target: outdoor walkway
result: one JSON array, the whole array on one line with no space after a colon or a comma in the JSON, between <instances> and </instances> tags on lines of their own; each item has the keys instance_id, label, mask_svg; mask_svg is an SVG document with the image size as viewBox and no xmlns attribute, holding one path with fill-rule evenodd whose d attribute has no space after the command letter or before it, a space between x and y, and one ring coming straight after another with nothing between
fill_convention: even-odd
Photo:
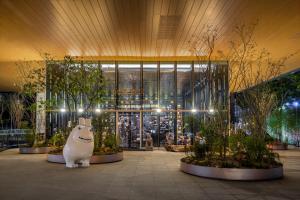
<instances>
[{"instance_id":1,"label":"outdoor walkway","mask_svg":"<svg viewBox=\"0 0 300 200\"><path fill-rule=\"evenodd\" d=\"M253 182L223 181L201 178L186 174L179 171L179 160L185 154L177 153L173 153L157 150L152 152L132 151L128 151L124 152L125 157L123 161L110 164L93 165L88 168L70 169L66 169L63 164L46 163L46 155L19 155L15 149L0 152L0 200L36 199L41 200L47 199L56 200L60 199L65 200L76 200L82 199L87 200L96 199L100 200L129 199L143 200L144 199L159 199L163 200L174 199L178 200L211 199L221 200L224 199L251 199L255 200L266 199L300 199L300 150L290 150L282 152L285 172L285 178L273 181Z\"/></svg>"}]
</instances>

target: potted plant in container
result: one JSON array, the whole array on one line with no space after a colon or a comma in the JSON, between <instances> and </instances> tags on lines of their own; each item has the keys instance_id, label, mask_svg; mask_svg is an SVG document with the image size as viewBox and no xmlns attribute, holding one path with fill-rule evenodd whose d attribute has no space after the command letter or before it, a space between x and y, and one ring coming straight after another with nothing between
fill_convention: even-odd
<instances>
[{"instance_id":1,"label":"potted plant in container","mask_svg":"<svg viewBox=\"0 0 300 200\"><path fill-rule=\"evenodd\" d=\"M48 59L48 55L46 53L44 62L36 61L32 61L30 62L24 61L17 63L19 71L19 81L16 85L18 88L19 94L22 98L24 109L24 117L29 121L31 132L26 135L27 144L20 147L19 150L20 153L47 153L51 149L47 143L45 134L45 113L48 108L49 104L45 98L46 80L46 69L44 65L47 59Z\"/></svg>"},{"instance_id":2,"label":"potted plant in container","mask_svg":"<svg viewBox=\"0 0 300 200\"><path fill-rule=\"evenodd\" d=\"M94 117L92 122L94 135L94 150L93 155L90 160L90 164L97 164L114 162L123 160L123 153L121 148L117 144L117 140L115 135L112 130L112 124L108 122L110 122L110 113L103 113L95 117ZM66 140L68 134L64 134L61 132L57 132L51 139L51 144L55 147L54 150L50 151L48 154L47 160L50 162L61 163L65 163L62 152L65 144Z\"/></svg>"},{"instance_id":3,"label":"potted plant in container","mask_svg":"<svg viewBox=\"0 0 300 200\"><path fill-rule=\"evenodd\" d=\"M75 124L79 116L82 116L86 118L92 118L92 123L94 135L94 154L89 163L102 163L118 161L123 159L123 155L118 146L116 138L113 133L112 124L108 123L114 118L108 114L110 113L99 113L100 109L99 106L103 101L103 97L105 93L105 79L100 65L89 63L79 63L74 61L72 57L66 56L63 61L54 63L55 64L49 66L48 71L51 76L51 92L64 101L66 116L71 124ZM48 161L52 162L65 163L62 153L59 149L54 151L53 155L51 151L48 155ZM63 130L67 128L62 127Z\"/></svg>"},{"instance_id":4,"label":"potted plant in container","mask_svg":"<svg viewBox=\"0 0 300 200\"><path fill-rule=\"evenodd\" d=\"M276 94L274 92L266 82L280 74L281 68L290 56L284 57L278 60L273 60L265 49L258 51L255 43L253 37L256 24L250 26L242 25L235 27L234 32L239 40L230 43L232 51L228 52L226 56L222 54L228 62L229 80L229 90L234 96L236 103L242 109L241 116L244 123L241 129L236 129L233 124L230 124L230 95L227 96L227 106L213 101L208 101L210 106L215 108L214 112L207 112L206 117L201 122L201 133L199 138L189 155L181 160L181 164L180 169L184 172L195 175L211 178L231 180L262 180L279 178L283 177L283 169L278 155L267 148L267 128L266 124L267 116L273 111L277 104ZM211 55L215 45L217 30L208 30L203 40L209 50L208 55ZM208 63L208 65L204 85L210 87L214 77L209 74L212 69Z\"/></svg>"}]
</instances>

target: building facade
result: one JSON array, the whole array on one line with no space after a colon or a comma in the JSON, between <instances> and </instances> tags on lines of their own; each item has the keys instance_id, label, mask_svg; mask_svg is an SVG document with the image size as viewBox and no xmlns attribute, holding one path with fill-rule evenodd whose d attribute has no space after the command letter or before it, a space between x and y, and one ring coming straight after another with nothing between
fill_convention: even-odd
<instances>
[{"instance_id":1,"label":"building facade","mask_svg":"<svg viewBox=\"0 0 300 200\"><path fill-rule=\"evenodd\" d=\"M220 109L227 110L228 88L228 67L227 62L221 61L210 62L196 61L157 61L153 62L143 61L126 62L118 61L79 61L73 64L79 67L87 65L101 68L106 83L105 86L106 89L101 102L96 106L95 111L92 115L108 114L107 121L111 129L119 138L120 146L125 148L142 149L145 145L146 136L149 135L153 138L153 146L158 147L163 146L166 142L171 140L173 144L181 144L187 141L191 141L198 130L191 123L189 119L193 116L204 119L206 115L210 114L216 109ZM55 103L53 111L47 113L47 131L50 136L54 132L67 126L68 122L67 112L77 112L76 117L81 116L77 109L84 106L86 100L81 98L79 102L80 106L75 106L76 110L69 110L61 109L65 104L66 99L63 93L58 95L51 92L53 84L50 77L55 75L48 72L47 77L47 99L51 99ZM59 66L63 63L57 62L47 65L55 65Z\"/></svg>"}]
</instances>

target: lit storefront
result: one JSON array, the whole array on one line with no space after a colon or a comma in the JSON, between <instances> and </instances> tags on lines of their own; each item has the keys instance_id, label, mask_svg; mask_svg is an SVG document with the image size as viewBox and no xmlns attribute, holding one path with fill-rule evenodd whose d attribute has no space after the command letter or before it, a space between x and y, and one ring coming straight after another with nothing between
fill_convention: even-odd
<instances>
[{"instance_id":1,"label":"lit storefront","mask_svg":"<svg viewBox=\"0 0 300 200\"><path fill-rule=\"evenodd\" d=\"M227 62L213 62L210 65L206 62L193 61L185 62L158 62L148 62L144 61L136 62L126 62L116 61L112 62L104 61L80 61L75 64L82 67L86 62L97 67L101 67L106 83L106 91L102 103L97 106L98 113L95 111L94 115L101 113L109 113L109 117L108 122L120 140L120 146L127 148L140 149L144 147L146 135L151 135L155 147L163 146L168 139L174 144L182 144L184 137L192 142L194 135L197 131L197 126L187 126L187 118L192 115L203 118L215 109L222 107L225 111L227 108L228 84L228 73ZM48 73L48 83L47 98L55 101L57 110L48 113L47 118L47 128L49 135L67 125L66 113L59 110L65 100L51 93L51 80Z\"/></svg>"}]
</instances>

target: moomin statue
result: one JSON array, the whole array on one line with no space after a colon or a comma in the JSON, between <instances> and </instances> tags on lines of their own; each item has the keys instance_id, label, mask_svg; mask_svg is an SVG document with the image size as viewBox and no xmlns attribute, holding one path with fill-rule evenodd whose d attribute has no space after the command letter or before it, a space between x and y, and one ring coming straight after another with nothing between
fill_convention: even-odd
<instances>
[{"instance_id":1,"label":"moomin statue","mask_svg":"<svg viewBox=\"0 0 300 200\"><path fill-rule=\"evenodd\" d=\"M63 155L66 163L66 167L71 168L75 168L79 166L86 167L90 166L90 159L93 153L94 144L94 140L93 133L91 130L91 119L79 118L79 125L76 126L71 132L63 149Z\"/></svg>"}]
</instances>

